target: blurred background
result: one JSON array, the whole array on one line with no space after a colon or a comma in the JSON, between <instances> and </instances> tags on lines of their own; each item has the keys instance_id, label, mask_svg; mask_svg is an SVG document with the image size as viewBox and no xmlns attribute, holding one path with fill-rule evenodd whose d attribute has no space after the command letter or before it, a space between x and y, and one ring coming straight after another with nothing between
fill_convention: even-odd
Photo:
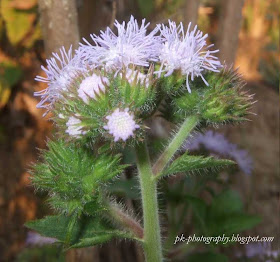
<instances>
[{"instance_id":1,"label":"blurred background","mask_svg":"<svg viewBox=\"0 0 280 262\"><path fill-rule=\"evenodd\" d=\"M143 261L140 249L131 243L109 243L100 248L65 252L62 256L54 247L40 247L40 239L30 239L30 233L23 225L26 221L41 217L50 212L42 197L35 194L29 183L28 167L38 158L38 148L45 148L46 138L51 136L52 125L48 118L42 118L42 111L36 109L37 100L33 96L33 92L45 88L44 84L33 81L35 76L42 73L40 66L51 53L58 50L62 45L77 47L80 40L84 37L88 39L90 33L96 33L108 26L113 27L114 20L128 20L132 13L137 19L147 18L153 28L158 23L166 23L169 18L178 22L182 21L185 25L190 21L198 24L200 30L209 33L210 39L220 50L219 56L221 60L238 67L247 83L246 89L255 94L256 103L253 108L252 121L236 126L224 127L218 130L231 142L246 150L254 162L251 175L246 175L241 171L237 171L232 178L231 187L239 192L247 211L262 216L262 222L245 235L278 236L273 243L274 250L280 247L279 236L280 207L279 186L279 73L280 69L279 54L279 14L280 2L276 0L158 0L76 0L60 1L38 0L0 0L0 261L137 261ZM236 250L231 261L235 261Z\"/></svg>"}]
</instances>

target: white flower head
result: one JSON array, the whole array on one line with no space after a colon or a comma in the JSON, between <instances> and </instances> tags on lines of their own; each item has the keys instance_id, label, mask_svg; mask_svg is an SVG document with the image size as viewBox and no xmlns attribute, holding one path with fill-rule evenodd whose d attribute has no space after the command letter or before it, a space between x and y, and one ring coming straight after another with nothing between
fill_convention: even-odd
<instances>
[{"instance_id":1,"label":"white flower head","mask_svg":"<svg viewBox=\"0 0 280 262\"><path fill-rule=\"evenodd\" d=\"M186 33L185 34L182 22L178 27L175 22L169 20L169 26L162 25L158 25L163 41L159 54L159 59L161 63L161 67L158 73L166 72L165 76L168 76L172 74L174 70L180 70L183 75L186 75L186 82L189 93L191 92L189 84L189 76L193 82L194 77L200 76L207 86L209 85L202 75L204 70L219 72L219 68L221 68L221 63L213 54L218 52L219 50L210 51L209 48L213 46L206 43L207 34L203 35L201 31L197 30L197 26L190 32L191 23L189 23Z\"/></svg>"},{"instance_id":2,"label":"white flower head","mask_svg":"<svg viewBox=\"0 0 280 262\"><path fill-rule=\"evenodd\" d=\"M33 93L36 96L40 96L42 100L38 103L37 108L44 108L48 109L47 113L51 109L54 102L61 97L61 92L67 90L72 80L77 74L79 72L83 71L83 68L81 66L80 60L77 56L73 57L72 52L72 48L71 46L67 53L65 49L66 48L62 47L59 53L53 53L53 57L46 59L47 67L41 66L42 70L46 73L46 77L38 76L34 79L41 82L44 82L48 84L47 88L41 91Z\"/></svg>"},{"instance_id":3,"label":"white flower head","mask_svg":"<svg viewBox=\"0 0 280 262\"><path fill-rule=\"evenodd\" d=\"M150 84L150 78L149 74L144 74L137 70L127 69L125 73L125 77L129 84L131 85L135 84L139 84L148 88ZM123 73L120 73L120 76L123 77Z\"/></svg>"},{"instance_id":4,"label":"white flower head","mask_svg":"<svg viewBox=\"0 0 280 262\"><path fill-rule=\"evenodd\" d=\"M95 100L98 98L96 96L100 95L102 91L104 94L105 90L105 85L107 85L110 83L109 82L108 78L104 77L94 74L92 74L92 75L85 78L81 83L78 90L78 96L86 103L90 102L89 101L89 97Z\"/></svg>"},{"instance_id":5,"label":"white flower head","mask_svg":"<svg viewBox=\"0 0 280 262\"><path fill-rule=\"evenodd\" d=\"M76 138L80 138L82 136L80 135L87 134L85 133L87 132L82 130L81 120L73 116L71 116L67 122L66 124L67 128L65 132L72 136Z\"/></svg>"},{"instance_id":6,"label":"white flower head","mask_svg":"<svg viewBox=\"0 0 280 262\"><path fill-rule=\"evenodd\" d=\"M132 15L127 25L124 21L121 25L116 19L114 24L117 30L117 35L108 27L107 27L106 31L101 31L100 36L91 35L92 40L94 41L95 45L91 45L85 38L86 45L81 45L81 46L78 52L82 54L82 56L89 60L89 64L97 66L103 65L107 71L115 70L119 70L130 65L149 66L149 61L153 61L157 60L157 53L160 42L160 37L154 35L158 32L158 28L155 28L151 33L147 34L147 28L149 23L145 24L145 19L142 20L141 26L139 26L137 21Z\"/></svg>"},{"instance_id":7,"label":"white flower head","mask_svg":"<svg viewBox=\"0 0 280 262\"><path fill-rule=\"evenodd\" d=\"M104 129L109 131L109 134L113 135L114 139L115 143L116 142L121 139L125 142L129 137L133 136L135 130L139 128L140 126L135 122L134 117L130 112L129 114L129 109L127 108L122 111L118 108L111 114L105 118L108 120L107 125L104 126Z\"/></svg>"}]
</instances>

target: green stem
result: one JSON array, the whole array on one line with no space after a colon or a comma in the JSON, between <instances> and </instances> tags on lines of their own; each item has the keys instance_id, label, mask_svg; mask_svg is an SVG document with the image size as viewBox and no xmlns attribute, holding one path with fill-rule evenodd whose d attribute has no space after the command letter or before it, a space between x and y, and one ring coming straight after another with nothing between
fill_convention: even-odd
<instances>
[{"instance_id":1,"label":"green stem","mask_svg":"<svg viewBox=\"0 0 280 262\"><path fill-rule=\"evenodd\" d=\"M111 218L113 218L113 220L122 226L126 229L128 229L135 238L140 241L143 239L143 229L139 223L135 220L127 213L120 208L116 203L110 203L108 206L108 212Z\"/></svg>"},{"instance_id":2,"label":"green stem","mask_svg":"<svg viewBox=\"0 0 280 262\"><path fill-rule=\"evenodd\" d=\"M156 181L152 179L153 175L152 171L149 157L147 147L145 143L140 143L136 148L136 155L138 172L139 172L142 200L144 223L144 249L146 260L146 262L162 262L162 251L160 234L159 217L158 211L157 188Z\"/></svg>"},{"instance_id":3,"label":"green stem","mask_svg":"<svg viewBox=\"0 0 280 262\"><path fill-rule=\"evenodd\" d=\"M188 136L192 130L198 123L198 117L196 116L189 116L183 123L178 131L173 138L168 146L158 159L154 165L152 170L155 177L159 177L161 173L169 162L176 152L181 146Z\"/></svg>"}]
</instances>

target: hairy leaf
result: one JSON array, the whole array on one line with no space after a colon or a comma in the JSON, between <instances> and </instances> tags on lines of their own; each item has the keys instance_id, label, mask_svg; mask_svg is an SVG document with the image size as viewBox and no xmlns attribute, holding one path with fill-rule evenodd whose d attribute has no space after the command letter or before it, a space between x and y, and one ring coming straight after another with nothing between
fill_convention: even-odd
<instances>
[{"instance_id":1,"label":"hairy leaf","mask_svg":"<svg viewBox=\"0 0 280 262\"><path fill-rule=\"evenodd\" d=\"M234 162L230 160L218 159L211 157L196 156L188 155L186 152L185 154L173 161L169 167L163 172L161 176L169 175L181 172L195 172L203 170L219 168L234 164Z\"/></svg>"},{"instance_id":2,"label":"hairy leaf","mask_svg":"<svg viewBox=\"0 0 280 262\"><path fill-rule=\"evenodd\" d=\"M113 156L104 154L97 156L93 154L90 150L73 144L68 144L62 141L52 141L48 143L49 150L42 152L43 162L34 166L32 181L35 187L42 191L48 192L50 196L49 201L50 205L55 209L65 214L82 213L92 214L103 210L102 199L105 184L121 173L126 166L120 164L120 155Z\"/></svg>"},{"instance_id":3,"label":"hairy leaf","mask_svg":"<svg viewBox=\"0 0 280 262\"><path fill-rule=\"evenodd\" d=\"M84 216L80 218L76 218L72 216L57 215L55 216L48 216L42 219L27 222L26 225L29 228L36 231L44 236L56 238L57 240L73 247L77 248L95 245L107 242L113 238L119 236L125 237L125 233L114 229L104 222L96 217ZM71 232L68 231L71 226Z\"/></svg>"}]
</instances>

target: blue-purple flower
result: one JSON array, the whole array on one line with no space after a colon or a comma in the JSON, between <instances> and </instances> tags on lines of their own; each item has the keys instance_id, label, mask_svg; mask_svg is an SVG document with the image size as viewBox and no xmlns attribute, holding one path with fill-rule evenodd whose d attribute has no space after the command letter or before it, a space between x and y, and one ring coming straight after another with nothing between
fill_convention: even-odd
<instances>
[{"instance_id":1,"label":"blue-purple flower","mask_svg":"<svg viewBox=\"0 0 280 262\"><path fill-rule=\"evenodd\" d=\"M247 151L242 149L239 149L237 145L229 142L222 134L213 132L211 129L204 134L198 134L188 141L186 143L184 148L188 150L197 150L202 147L217 154L229 157L235 160L241 170L246 174L251 174L253 166L253 161L251 157Z\"/></svg>"},{"instance_id":2,"label":"blue-purple flower","mask_svg":"<svg viewBox=\"0 0 280 262\"><path fill-rule=\"evenodd\" d=\"M63 46L58 53L53 53L53 57L46 60L47 66L41 66L42 70L46 73L46 77L40 76L36 76L35 80L49 84L46 89L34 93L35 96L41 96L41 101L38 103L37 108L46 108L48 112L52 107L54 102L61 97L61 92L67 90L72 80L76 77L79 72L83 71L80 60L77 56L73 56L72 51L72 46L67 52Z\"/></svg>"},{"instance_id":3,"label":"blue-purple flower","mask_svg":"<svg viewBox=\"0 0 280 262\"><path fill-rule=\"evenodd\" d=\"M203 35L201 31L197 30L197 26L190 32L191 23L189 23L186 33L185 32L182 22L178 27L175 22L169 20L169 26L162 25L158 25L162 39L162 43L159 52L159 60L161 64L159 74L165 71L165 76L171 75L175 70L179 70L181 74L186 76L186 84L189 92L191 92L189 82L189 78L193 81L195 77L200 76L206 85L209 85L203 76L203 72L207 70L215 72L219 72L219 68L221 68L221 64L217 57L213 55L220 50L210 50L208 49L214 45L208 45L206 41L207 34Z\"/></svg>"},{"instance_id":4,"label":"blue-purple flower","mask_svg":"<svg viewBox=\"0 0 280 262\"><path fill-rule=\"evenodd\" d=\"M95 67L103 66L108 71L117 70L133 65L148 67L150 61L156 61L157 57L158 47L161 39L155 34L159 31L156 27L150 34L146 31L150 23L145 24L145 19L143 19L141 24L139 27L137 20L132 16L127 24L124 22L120 23L116 20L114 24L117 30L117 35L108 27L105 31L101 31L99 36L92 34L91 37L94 43L93 45L85 39L86 44L82 44L78 51L85 59L90 66Z\"/></svg>"}]
</instances>

